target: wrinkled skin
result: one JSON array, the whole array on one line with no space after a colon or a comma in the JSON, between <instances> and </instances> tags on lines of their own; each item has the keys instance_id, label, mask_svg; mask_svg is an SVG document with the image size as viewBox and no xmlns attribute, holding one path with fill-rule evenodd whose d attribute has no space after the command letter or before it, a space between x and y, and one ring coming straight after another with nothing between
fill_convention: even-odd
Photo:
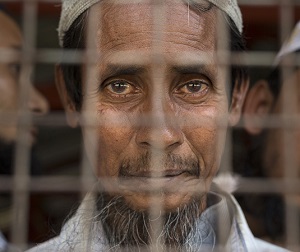
<instances>
[{"instance_id":1,"label":"wrinkled skin","mask_svg":"<svg viewBox=\"0 0 300 252\"><path fill-rule=\"evenodd\" d=\"M112 190L111 195L121 195L130 207L139 211L147 210L154 201L162 204L165 210L170 212L183 205L189 203L195 195L195 189L203 193L208 191L212 180L219 167L224 146L227 126L235 124L239 116L245 90L236 89L230 102L226 93L229 84L225 83L224 72L217 63L217 31L216 27L218 10L213 6L208 12L188 11L187 5L180 2L166 1L162 8L166 11L165 25L156 27L152 15L155 7L146 1L138 4L110 4L105 2L95 5L90 12L94 31L89 44L96 49L101 58L96 66L85 68L84 91L84 105L81 111L83 118L82 124L86 149L95 169L97 175L106 191ZM76 119L76 113L72 114L74 106L69 105L69 120L73 126ZM198 207L205 209L205 197L202 197ZM149 193L154 187L159 193ZM99 20L101 24L95 25L95 20ZM90 126L84 126L87 122Z\"/></svg>"}]
</instances>

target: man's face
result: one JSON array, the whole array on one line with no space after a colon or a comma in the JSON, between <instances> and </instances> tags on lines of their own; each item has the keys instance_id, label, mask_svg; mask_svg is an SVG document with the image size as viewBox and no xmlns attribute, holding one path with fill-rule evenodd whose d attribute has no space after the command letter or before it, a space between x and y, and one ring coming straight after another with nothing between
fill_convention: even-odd
<instances>
[{"instance_id":1,"label":"man's face","mask_svg":"<svg viewBox=\"0 0 300 252\"><path fill-rule=\"evenodd\" d=\"M85 68L85 75L94 83L88 87L84 82L85 93L82 113L88 113L84 124L94 115L97 124L95 136L89 126L84 127L85 144L88 154L93 154L95 148L93 144L97 138L96 172L106 191L113 190L110 195L121 195L130 207L139 211L147 210L154 199L163 204L165 211L172 211L190 201L195 195L195 190L208 190L212 179L218 169L224 145L230 105L226 93L229 84L224 81L226 77L217 62L216 52L217 48L217 10L214 6L206 12L189 10L186 4L175 1L166 1L163 7L166 13L164 25L155 26L153 15L155 6L144 2L137 4L117 4L101 3L93 6L93 12L98 13L97 20L100 21L94 36L97 50L101 58L96 68L98 77L91 77ZM149 193L154 187L159 193ZM117 185L117 189L112 189L113 185Z\"/></svg>"},{"instance_id":2,"label":"man's face","mask_svg":"<svg viewBox=\"0 0 300 252\"><path fill-rule=\"evenodd\" d=\"M20 63L13 60L10 62L0 62L0 111L1 115L0 134L0 139L8 143L15 141L17 136L16 116L18 111L20 86L19 82L20 68ZM12 20L12 19L0 11L0 49L3 50L7 49L12 50L21 50L22 38L20 30L16 24ZM31 85L29 86L30 92L29 99L27 105L30 111L37 113L45 113L48 109L48 104L44 97ZM36 129L32 128L30 131L30 142L33 143Z\"/></svg>"},{"instance_id":3,"label":"man's face","mask_svg":"<svg viewBox=\"0 0 300 252\"><path fill-rule=\"evenodd\" d=\"M300 132L299 127L295 127L291 124L292 128L286 129L289 131L285 131L283 127L278 127L272 128L268 130L265 145L263 161L264 169L267 176L272 177L279 178L285 176L287 164L285 160L285 156L288 160L292 160L293 164L299 169L296 173L299 177L300 173L300 160L299 156L300 144ZM278 98L275 102L272 114L276 116L284 115L295 116L299 116L300 112L300 69L298 69L282 83L282 87ZM289 142L290 149L287 154L286 150L285 139ZM288 94L288 98L286 101L284 97L284 92L290 92L291 90L291 94ZM288 106L285 110L284 103ZM292 155L292 158L287 157L288 155ZM288 135L285 135L285 132L288 132Z\"/></svg>"}]
</instances>

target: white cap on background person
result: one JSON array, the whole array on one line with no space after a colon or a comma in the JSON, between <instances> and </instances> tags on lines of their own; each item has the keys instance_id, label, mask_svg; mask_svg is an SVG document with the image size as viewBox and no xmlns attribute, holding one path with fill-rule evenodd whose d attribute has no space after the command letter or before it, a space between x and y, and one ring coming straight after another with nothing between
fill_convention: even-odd
<instances>
[{"instance_id":1,"label":"white cap on background person","mask_svg":"<svg viewBox=\"0 0 300 252\"><path fill-rule=\"evenodd\" d=\"M300 21L298 21L298 22L293 30L291 34L286 41L285 41L277 55L275 61L274 60L274 65L278 65L282 58L282 57L294 52L300 50Z\"/></svg>"}]
</instances>

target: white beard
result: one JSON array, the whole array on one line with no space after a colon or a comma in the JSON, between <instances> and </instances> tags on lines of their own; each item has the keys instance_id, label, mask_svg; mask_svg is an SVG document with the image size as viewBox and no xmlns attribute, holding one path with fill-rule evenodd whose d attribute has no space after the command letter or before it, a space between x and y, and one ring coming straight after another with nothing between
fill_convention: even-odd
<instances>
[{"instance_id":1,"label":"white beard","mask_svg":"<svg viewBox=\"0 0 300 252\"><path fill-rule=\"evenodd\" d=\"M185 205L171 213L167 213L155 220L150 220L149 215L146 211L142 212L135 211L129 208L121 196L110 199L106 194L102 194L97 197L97 214L93 219L97 221L99 225L104 232L109 244L111 251L150 251L150 246L158 251L186 251L191 252L198 251L205 236L207 236L207 230L196 228L201 212L199 205L200 197ZM155 238L151 235L153 230L152 227L155 221L163 223L159 233ZM197 243L196 249L191 245ZM197 236L197 241L194 240Z\"/></svg>"}]
</instances>

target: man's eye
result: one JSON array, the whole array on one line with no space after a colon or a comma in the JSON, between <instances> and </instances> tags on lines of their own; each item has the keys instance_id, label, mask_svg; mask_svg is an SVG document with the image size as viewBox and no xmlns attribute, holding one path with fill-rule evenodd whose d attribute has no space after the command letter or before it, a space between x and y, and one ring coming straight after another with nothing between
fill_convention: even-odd
<instances>
[{"instance_id":1,"label":"man's eye","mask_svg":"<svg viewBox=\"0 0 300 252\"><path fill-rule=\"evenodd\" d=\"M125 81L120 80L118 81L114 81L109 83L106 87L108 90L114 94L121 95L126 95L131 93L134 92L134 87L132 85Z\"/></svg>"},{"instance_id":2,"label":"man's eye","mask_svg":"<svg viewBox=\"0 0 300 252\"><path fill-rule=\"evenodd\" d=\"M180 91L186 94L194 94L201 93L207 90L208 88L208 84L202 81L196 80L192 81L191 81L183 85L180 89Z\"/></svg>"}]
</instances>

